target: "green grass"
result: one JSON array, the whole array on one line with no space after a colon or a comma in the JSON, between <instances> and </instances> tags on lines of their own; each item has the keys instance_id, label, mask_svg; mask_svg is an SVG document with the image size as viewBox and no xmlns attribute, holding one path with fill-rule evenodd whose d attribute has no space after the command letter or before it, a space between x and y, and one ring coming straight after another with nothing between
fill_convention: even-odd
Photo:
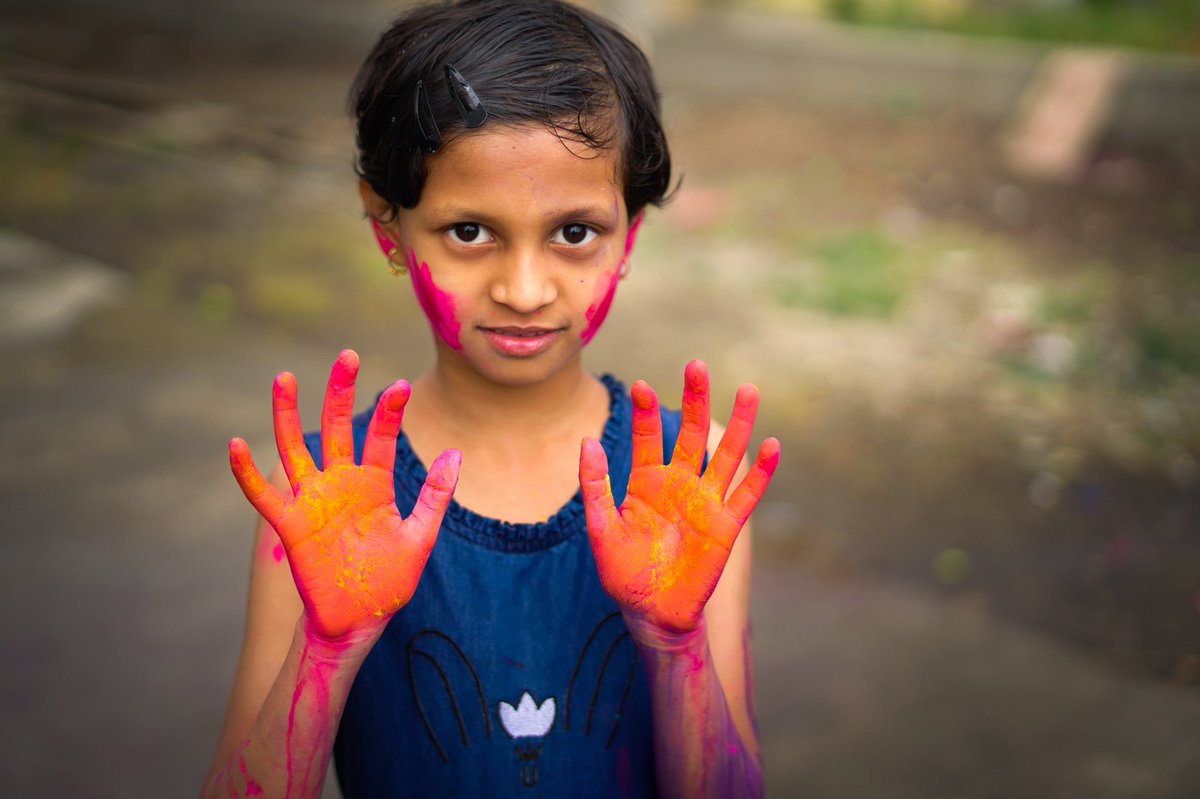
<instances>
[{"instance_id":1,"label":"green grass","mask_svg":"<svg viewBox=\"0 0 1200 799\"><path fill-rule=\"evenodd\" d=\"M836 316L892 317L903 299L906 287L904 277L899 267L899 249L877 231L866 229L852 231L821 241L808 252L805 259L814 267L798 273L781 282L778 288L778 297L786 304L804 307Z\"/></svg>"}]
</instances>

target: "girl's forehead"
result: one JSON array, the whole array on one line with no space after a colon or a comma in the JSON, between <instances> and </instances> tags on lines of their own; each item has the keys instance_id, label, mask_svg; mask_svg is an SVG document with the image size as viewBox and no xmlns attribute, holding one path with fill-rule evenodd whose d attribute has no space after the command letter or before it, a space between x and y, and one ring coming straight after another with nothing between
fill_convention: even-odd
<instances>
[{"instance_id":1,"label":"girl's forehead","mask_svg":"<svg viewBox=\"0 0 1200 799\"><path fill-rule=\"evenodd\" d=\"M459 205L468 202L494 201L517 207L602 202L606 207L616 200L622 203L618 169L618 153L614 148L598 149L562 137L542 126L486 128L458 136L437 153L427 158L428 173L419 206Z\"/></svg>"}]
</instances>

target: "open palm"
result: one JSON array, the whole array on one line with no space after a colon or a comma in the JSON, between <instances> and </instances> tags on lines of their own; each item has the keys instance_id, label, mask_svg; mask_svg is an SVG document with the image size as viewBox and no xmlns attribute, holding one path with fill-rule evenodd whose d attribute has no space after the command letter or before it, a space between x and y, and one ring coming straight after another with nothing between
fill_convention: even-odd
<instances>
[{"instance_id":1,"label":"open palm","mask_svg":"<svg viewBox=\"0 0 1200 799\"><path fill-rule=\"evenodd\" d=\"M641 380L631 388L633 407L632 437L633 462L627 495L617 510L609 484L607 458L596 439L585 439L581 453L580 480L585 502L588 531L603 586L624 610L671 633L695 629L728 559L735 540L771 480L779 459L779 442L774 438L764 440L752 469L726 502L725 496L749 444L758 403L758 390L749 384L739 389L731 421L707 470L703 469L710 422L708 371L702 362L694 361L686 368L681 429L669 464L664 465L661 420L656 394Z\"/></svg>"},{"instance_id":2,"label":"open palm","mask_svg":"<svg viewBox=\"0 0 1200 799\"><path fill-rule=\"evenodd\" d=\"M278 533L285 548L294 579L314 631L331 639L371 626L381 625L412 598L458 478L460 455L455 449L444 452L434 462L411 515L403 519L395 504L393 474L396 441L411 388L401 380L383 392L368 428L360 465L355 463L351 420L359 356L346 349L335 362L328 383L322 415L322 469L317 469L304 443L298 410L296 380L289 372L278 375L273 388L273 412L277 447L294 496L288 497L267 482L257 468L243 439L230 441L230 467L247 498Z\"/></svg>"}]
</instances>

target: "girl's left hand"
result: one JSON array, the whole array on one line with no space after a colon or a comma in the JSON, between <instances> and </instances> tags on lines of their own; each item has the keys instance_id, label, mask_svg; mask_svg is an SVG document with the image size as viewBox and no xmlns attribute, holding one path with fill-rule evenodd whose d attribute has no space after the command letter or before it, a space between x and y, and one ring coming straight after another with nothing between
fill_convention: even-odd
<instances>
[{"instance_id":1,"label":"girl's left hand","mask_svg":"<svg viewBox=\"0 0 1200 799\"><path fill-rule=\"evenodd\" d=\"M715 588L737 536L767 488L780 458L780 443L772 437L763 442L751 471L725 501L725 496L749 444L759 399L756 386L746 384L739 389L730 423L707 469L702 472L710 423L708 370L702 361L693 361L686 367L681 428L670 464L664 465L661 420L656 393L640 380L631 389L633 408L632 435L633 462L627 494L620 509L616 509L609 482L607 458L598 440L585 438L581 450L580 481L585 503L588 531L603 586L626 613L666 633L687 633L699 626L705 605Z\"/></svg>"}]
</instances>

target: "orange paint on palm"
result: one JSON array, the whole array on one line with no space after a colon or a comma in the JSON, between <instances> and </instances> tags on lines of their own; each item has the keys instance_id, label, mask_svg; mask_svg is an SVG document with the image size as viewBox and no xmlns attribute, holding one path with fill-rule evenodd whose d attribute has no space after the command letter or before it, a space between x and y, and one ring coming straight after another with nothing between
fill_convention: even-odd
<instances>
[{"instance_id":1,"label":"orange paint on palm","mask_svg":"<svg viewBox=\"0 0 1200 799\"><path fill-rule=\"evenodd\" d=\"M661 420L656 395L648 385L640 381L633 386L633 462L627 495L620 509L616 509L607 475L607 458L596 440L585 439L581 452L580 479L585 501L589 534L603 586L622 608L662 630L674 633L694 630L724 568L735 539L767 487L779 461L779 442L771 437L763 443L750 473L726 500L725 495L749 443L758 402L757 388L745 385L739 391L730 425L706 471L702 471L709 428L709 379L705 364L696 360L687 367L681 428L670 464L663 465Z\"/></svg>"},{"instance_id":2,"label":"orange paint on palm","mask_svg":"<svg viewBox=\"0 0 1200 799\"><path fill-rule=\"evenodd\" d=\"M314 633L331 640L382 622L408 602L414 592L457 480L461 457L455 449L444 452L435 460L412 515L402 518L395 504L392 472L396 440L410 388L401 380L382 394L367 433L361 464L355 463L351 421L358 356L349 350L342 352L331 373L322 414L323 469L318 471L304 444L296 402L296 379L285 373L276 380L274 396L276 439L294 496L287 497L266 482L254 464L244 441L236 438L230 445L231 467L246 496L278 533Z\"/></svg>"}]
</instances>

